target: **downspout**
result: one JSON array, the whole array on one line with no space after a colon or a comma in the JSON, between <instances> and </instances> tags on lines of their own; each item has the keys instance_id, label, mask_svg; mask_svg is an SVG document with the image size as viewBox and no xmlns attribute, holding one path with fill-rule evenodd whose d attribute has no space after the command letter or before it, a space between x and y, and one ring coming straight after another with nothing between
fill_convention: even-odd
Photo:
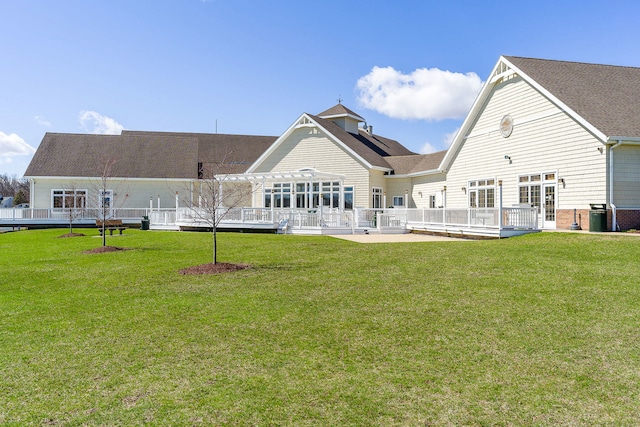
<instances>
[{"instance_id":1,"label":"downspout","mask_svg":"<svg viewBox=\"0 0 640 427\"><path fill-rule=\"evenodd\" d=\"M622 140L618 139L617 143L610 147L610 153L609 162L610 164L609 169L610 173L609 182L610 186L609 195L609 203L612 209L612 231L616 232L617 228L617 208L614 202L613 194L614 188L614 160L613 150L622 144Z\"/></svg>"}]
</instances>

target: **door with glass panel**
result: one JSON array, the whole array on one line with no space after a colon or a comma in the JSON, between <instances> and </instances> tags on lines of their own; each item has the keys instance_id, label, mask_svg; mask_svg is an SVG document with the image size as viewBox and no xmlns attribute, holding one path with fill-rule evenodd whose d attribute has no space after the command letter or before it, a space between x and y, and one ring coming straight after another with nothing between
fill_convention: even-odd
<instances>
[{"instance_id":1,"label":"door with glass panel","mask_svg":"<svg viewBox=\"0 0 640 427\"><path fill-rule=\"evenodd\" d=\"M546 184L543 186L544 196L544 200L543 221L542 228L551 229L556 229L556 184Z\"/></svg>"},{"instance_id":2,"label":"door with glass panel","mask_svg":"<svg viewBox=\"0 0 640 427\"><path fill-rule=\"evenodd\" d=\"M556 190L555 173L538 174L524 175L519 177L519 205L524 206L536 207L538 215L538 228L556 228Z\"/></svg>"}]
</instances>

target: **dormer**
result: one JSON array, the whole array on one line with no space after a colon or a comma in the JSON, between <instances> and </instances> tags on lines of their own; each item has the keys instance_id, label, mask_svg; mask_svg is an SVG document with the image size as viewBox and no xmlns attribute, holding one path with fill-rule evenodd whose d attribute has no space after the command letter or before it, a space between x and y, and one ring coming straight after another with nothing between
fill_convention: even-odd
<instances>
[{"instance_id":1,"label":"dormer","mask_svg":"<svg viewBox=\"0 0 640 427\"><path fill-rule=\"evenodd\" d=\"M358 134L358 124L366 120L354 112L345 107L341 104L338 104L333 107L317 115L321 118L332 121L341 128L346 131L353 134Z\"/></svg>"}]
</instances>

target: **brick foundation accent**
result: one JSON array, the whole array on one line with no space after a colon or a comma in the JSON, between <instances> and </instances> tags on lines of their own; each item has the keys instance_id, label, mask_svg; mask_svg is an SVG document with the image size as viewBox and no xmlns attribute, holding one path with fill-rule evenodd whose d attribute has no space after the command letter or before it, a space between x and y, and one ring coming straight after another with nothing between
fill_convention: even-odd
<instances>
[{"instance_id":1,"label":"brick foundation accent","mask_svg":"<svg viewBox=\"0 0 640 427\"><path fill-rule=\"evenodd\" d=\"M635 210L627 209L617 209L617 222L618 226L621 231L626 231L630 229L640 229L640 209ZM556 212L556 228L561 229L569 229L573 221L573 209L558 209ZM589 217L590 209L576 209L576 221L582 230L589 230ZM612 222L612 213L611 209L607 209L607 230L611 230Z\"/></svg>"},{"instance_id":2,"label":"brick foundation accent","mask_svg":"<svg viewBox=\"0 0 640 427\"><path fill-rule=\"evenodd\" d=\"M632 229L640 229L640 209L617 209L616 213L617 221L618 228L622 231L626 231Z\"/></svg>"},{"instance_id":3,"label":"brick foundation accent","mask_svg":"<svg viewBox=\"0 0 640 427\"><path fill-rule=\"evenodd\" d=\"M556 212L556 228L561 229L569 229L574 219L573 213L574 213L573 209L558 209ZM580 226L582 230L589 230L589 213L590 209L576 209L576 223ZM607 221L609 222L609 213Z\"/></svg>"}]
</instances>

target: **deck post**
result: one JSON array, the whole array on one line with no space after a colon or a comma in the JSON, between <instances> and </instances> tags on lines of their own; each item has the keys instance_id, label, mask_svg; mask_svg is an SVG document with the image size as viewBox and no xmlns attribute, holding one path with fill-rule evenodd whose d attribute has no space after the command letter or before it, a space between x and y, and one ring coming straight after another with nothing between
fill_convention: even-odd
<instances>
[{"instance_id":1,"label":"deck post","mask_svg":"<svg viewBox=\"0 0 640 427\"><path fill-rule=\"evenodd\" d=\"M502 180L498 180L499 200L499 222L498 220L499 228L499 235L503 228L502 207L503 203L502 184Z\"/></svg>"},{"instance_id":2,"label":"deck post","mask_svg":"<svg viewBox=\"0 0 640 427\"><path fill-rule=\"evenodd\" d=\"M352 234L355 234L355 218L356 220L355 210L353 210L350 212L351 218L351 229Z\"/></svg>"},{"instance_id":3,"label":"deck post","mask_svg":"<svg viewBox=\"0 0 640 427\"><path fill-rule=\"evenodd\" d=\"M443 185L442 196L443 214L443 227L445 226L446 222L446 184L444 187Z\"/></svg>"},{"instance_id":4,"label":"deck post","mask_svg":"<svg viewBox=\"0 0 640 427\"><path fill-rule=\"evenodd\" d=\"M276 218L275 218L274 199L274 190L273 188L271 189L270 198L271 218L273 223L276 224L277 224Z\"/></svg>"}]
</instances>

